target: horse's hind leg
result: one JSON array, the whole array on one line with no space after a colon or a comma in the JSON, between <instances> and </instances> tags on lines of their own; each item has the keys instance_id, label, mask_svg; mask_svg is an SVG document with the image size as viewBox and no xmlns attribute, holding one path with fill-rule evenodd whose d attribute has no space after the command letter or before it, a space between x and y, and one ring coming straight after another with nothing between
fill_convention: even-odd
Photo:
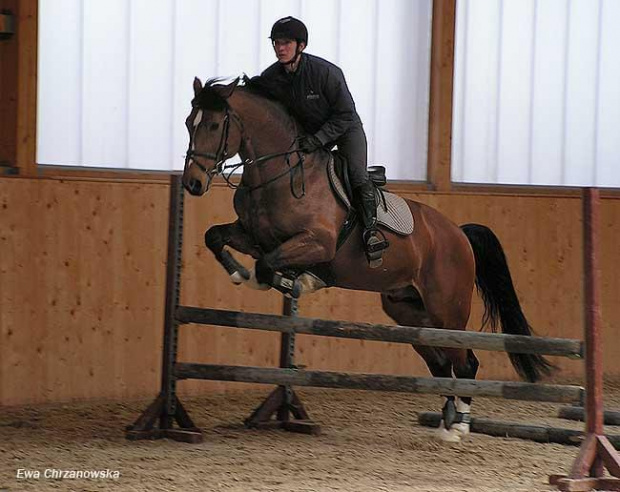
<instances>
[{"instance_id":1,"label":"horse's hind leg","mask_svg":"<svg viewBox=\"0 0 620 492\"><path fill-rule=\"evenodd\" d=\"M383 310L399 324L410 326L457 328L464 329L469 313L469 308L460 311L456 310L453 316L446 316L445 311L441 319L429 312L416 289L411 287L400 291L382 295ZM425 361L433 377L451 377L475 379L479 364L477 359L472 350L456 349L446 349L423 346L413 346ZM438 433L438 438L444 441L458 442L469 433L469 417L472 400L469 396L460 398L450 395L445 395L446 401L442 411L442 420Z\"/></svg>"},{"instance_id":2,"label":"horse's hind leg","mask_svg":"<svg viewBox=\"0 0 620 492\"><path fill-rule=\"evenodd\" d=\"M411 287L384 294L382 294L382 306L385 312L399 325L410 326L433 327L432 321L425 309L420 296L416 289ZM436 377L451 377L452 373L452 364L449 358L447 358L442 349L426 346L416 346L412 346L425 361L432 375Z\"/></svg>"},{"instance_id":3,"label":"horse's hind leg","mask_svg":"<svg viewBox=\"0 0 620 492\"><path fill-rule=\"evenodd\" d=\"M424 299L425 308L431 318L435 327L456 330L465 330L470 313L473 286L464 274L459 280L456 275L451 278L443 271L443 275L436 268L437 277L433 278L432 285L427 285L427 293ZM458 442L469 433L472 397L464 397L446 396L446 402L442 411L442 425L439 430L438 436L441 440L451 442ZM480 363L471 349L446 348L441 350L451 362L453 375L457 378L475 379Z\"/></svg>"}]
</instances>

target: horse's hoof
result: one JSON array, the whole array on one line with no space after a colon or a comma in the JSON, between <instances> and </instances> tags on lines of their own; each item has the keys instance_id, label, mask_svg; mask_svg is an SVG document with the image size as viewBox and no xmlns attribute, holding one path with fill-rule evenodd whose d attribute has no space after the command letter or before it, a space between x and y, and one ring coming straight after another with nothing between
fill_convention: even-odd
<instances>
[{"instance_id":1,"label":"horse's hoof","mask_svg":"<svg viewBox=\"0 0 620 492\"><path fill-rule=\"evenodd\" d=\"M327 285L324 281L315 275L309 272L304 272L297 278L297 282L301 289L301 294L307 294L315 292L326 287Z\"/></svg>"},{"instance_id":2,"label":"horse's hoof","mask_svg":"<svg viewBox=\"0 0 620 492\"><path fill-rule=\"evenodd\" d=\"M469 435L469 424L459 423L453 424L450 429L446 429L443 420L442 420L436 434L438 440L445 443L459 443Z\"/></svg>"}]
</instances>

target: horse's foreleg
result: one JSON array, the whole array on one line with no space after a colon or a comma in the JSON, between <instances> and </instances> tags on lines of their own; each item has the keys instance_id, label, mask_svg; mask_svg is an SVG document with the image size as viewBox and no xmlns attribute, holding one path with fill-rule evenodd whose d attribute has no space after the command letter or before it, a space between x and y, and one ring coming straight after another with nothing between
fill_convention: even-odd
<instances>
[{"instance_id":1,"label":"horse's foreleg","mask_svg":"<svg viewBox=\"0 0 620 492\"><path fill-rule=\"evenodd\" d=\"M268 284L285 293L295 296L299 295L303 289L296 281L297 275L302 271L314 265L331 261L335 255L336 245L335 237L326 232L306 231L284 242L277 248L260 258L256 263L256 278L258 282Z\"/></svg>"},{"instance_id":2,"label":"horse's foreleg","mask_svg":"<svg viewBox=\"0 0 620 492\"><path fill-rule=\"evenodd\" d=\"M205 234L205 245L211 250L215 257L223 266L230 276L233 283L238 284L251 281L253 275L248 270L235 259L229 250L233 249L243 254L248 254L255 258L259 257L260 253L253 243L252 239L238 221L233 223L217 225L208 229Z\"/></svg>"}]
</instances>

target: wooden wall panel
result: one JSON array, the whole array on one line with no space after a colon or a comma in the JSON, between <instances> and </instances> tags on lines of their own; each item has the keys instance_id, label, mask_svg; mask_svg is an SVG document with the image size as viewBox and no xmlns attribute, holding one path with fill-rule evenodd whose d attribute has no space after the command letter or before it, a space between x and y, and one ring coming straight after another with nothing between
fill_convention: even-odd
<instances>
[{"instance_id":1,"label":"wooden wall panel","mask_svg":"<svg viewBox=\"0 0 620 492\"><path fill-rule=\"evenodd\" d=\"M13 179L0 181L1 224L0 279L1 290L0 309L2 323L0 353L2 400L4 404L106 397L134 397L155 386L158 381L163 312L162 294L164 285L167 218L166 187L140 184L118 184Z\"/></svg>"},{"instance_id":2,"label":"wooden wall panel","mask_svg":"<svg viewBox=\"0 0 620 492\"><path fill-rule=\"evenodd\" d=\"M0 405L78 399L152 397L159 385L166 249L168 185L153 183L114 183L44 179L0 178ZM581 205L579 197L488 195L456 193L407 192L403 193L439 209L458 223L477 222L491 226L504 245L517 290L532 325L540 335L582 338L582 312ZM200 306L279 314L283 302L275 292L262 293L234 286L203 246L203 234L208 225L233 220L230 189L215 187L206 198L186 198L182 302ZM299 336L297 363L318 369L427 375L426 367L409 346L371 342ZM276 365L278 357L278 334L209 327L185 326L179 339L182 360L247 365ZM615 326L620 320L620 306L617 301L620 284L615 268L620 262L619 239L620 199L604 199L602 213L602 275L605 371L609 375L620 375L620 344L616 343ZM301 299L302 316L387 323L391 322L381 311L378 295L334 289ZM480 377L490 379L515 379L505 354L479 353L482 365ZM240 389L243 385L184 381L179 387L182 393ZM563 378L581 378L580 362L557 360ZM482 312L481 300L475 296L470 329L479 329Z\"/></svg>"}]
</instances>

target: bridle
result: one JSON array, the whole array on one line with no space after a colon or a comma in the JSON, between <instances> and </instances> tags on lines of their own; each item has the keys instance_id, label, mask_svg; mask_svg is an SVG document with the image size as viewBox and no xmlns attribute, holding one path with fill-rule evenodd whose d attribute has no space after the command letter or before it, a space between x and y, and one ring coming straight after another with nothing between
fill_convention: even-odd
<instances>
[{"instance_id":1,"label":"bridle","mask_svg":"<svg viewBox=\"0 0 620 492\"><path fill-rule=\"evenodd\" d=\"M223 124L222 132L220 138L218 149L215 154L206 152L197 152L191 148L191 140L186 156L186 164L190 159L210 178L222 172L225 161L228 159L228 143L230 124L230 112L229 108L226 108ZM215 166L210 172L204 165L193 157L203 157L215 161ZM241 123L240 128L243 136L243 128ZM193 141L195 135L191 136Z\"/></svg>"},{"instance_id":2,"label":"bridle","mask_svg":"<svg viewBox=\"0 0 620 492\"><path fill-rule=\"evenodd\" d=\"M238 188L243 186L232 183L231 178L233 173L239 168L268 161L278 157L286 156L287 170L256 186L247 187L250 192L268 185L289 174L291 183L291 192L295 198L302 198L305 194L304 166L305 157L302 151L298 148L290 150L298 141L298 137L294 139L287 151L268 154L254 159L245 159L241 162L230 166L225 164L230 157L228 151L228 143L231 117L239 128L242 142L245 136L245 130L242 119L227 105L220 139L216 153L204 152L199 152L191 148L193 136L185 158L187 163L191 160L207 176L207 191L214 177L221 174L230 188ZM301 194L296 193L293 184L293 173L299 166L302 177ZM193 157L202 157L216 162L211 170ZM299 158L298 162L292 167L290 163L291 154L297 154ZM230 170L228 175L223 174L226 170Z\"/></svg>"}]
</instances>

